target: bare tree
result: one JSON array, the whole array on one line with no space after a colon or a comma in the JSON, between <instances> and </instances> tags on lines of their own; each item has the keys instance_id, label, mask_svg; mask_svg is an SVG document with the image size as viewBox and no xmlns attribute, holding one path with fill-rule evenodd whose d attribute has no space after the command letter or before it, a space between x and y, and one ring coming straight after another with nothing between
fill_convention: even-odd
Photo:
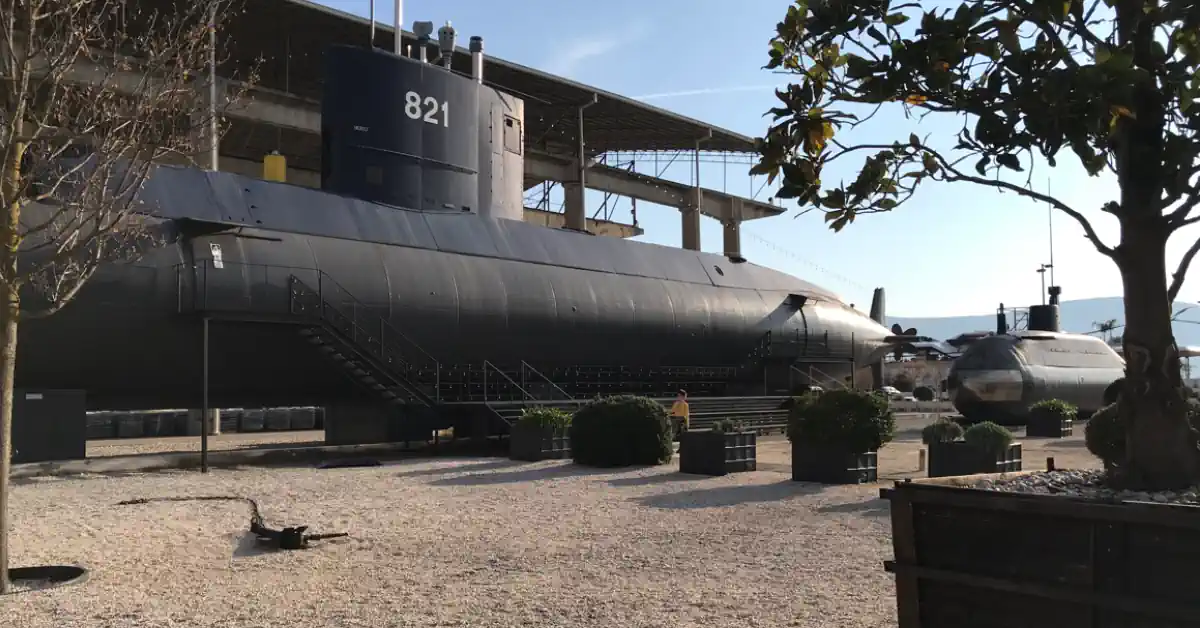
<instances>
[{"instance_id":1,"label":"bare tree","mask_svg":"<svg viewBox=\"0 0 1200 628\"><path fill-rule=\"evenodd\" d=\"M157 163L190 161L220 133L218 114L241 96L248 82L237 83L239 92L230 94L226 83L211 91L217 60L215 28L234 13L233 0L166 1L162 10L146 7L152 3L117 0L0 0L0 205L4 210L0 229L0 593L8 592L8 502L14 379L19 320L52 315L70 302L101 265L132 260L163 237L152 211L138 200L139 192Z\"/></svg>"},{"instance_id":2,"label":"bare tree","mask_svg":"<svg viewBox=\"0 0 1200 628\"><path fill-rule=\"evenodd\" d=\"M1094 329L1099 332L1106 343L1110 342L1110 336L1112 331L1117 327L1118 323L1117 319L1109 319L1105 321L1093 322L1092 324Z\"/></svg>"}]
</instances>

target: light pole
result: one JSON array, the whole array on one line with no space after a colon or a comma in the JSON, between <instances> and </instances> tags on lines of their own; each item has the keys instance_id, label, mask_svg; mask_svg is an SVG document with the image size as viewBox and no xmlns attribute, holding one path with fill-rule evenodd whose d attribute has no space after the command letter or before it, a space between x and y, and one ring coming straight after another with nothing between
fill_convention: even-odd
<instances>
[{"instance_id":1,"label":"light pole","mask_svg":"<svg viewBox=\"0 0 1200 628\"><path fill-rule=\"evenodd\" d=\"M1053 264L1041 264L1039 269L1037 271L1041 277L1041 285L1042 305L1046 305L1046 270L1053 270Z\"/></svg>"}]
</instances>

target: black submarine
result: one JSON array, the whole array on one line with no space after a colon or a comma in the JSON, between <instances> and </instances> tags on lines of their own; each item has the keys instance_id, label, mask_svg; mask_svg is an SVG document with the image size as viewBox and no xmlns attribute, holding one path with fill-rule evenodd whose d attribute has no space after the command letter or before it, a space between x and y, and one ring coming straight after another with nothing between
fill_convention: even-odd
<instances>
[{"instance_id":1,"label":"black submarine","mask_svg":"<svg viewBox=\"0 0 1200 628\"><path fill-rule=\"evenodd\" d=\"M997 330L995 334L974 338L951 366L947 383L955 408L967 419L980 421L989 420L1005 424L1022 424L1027 420L1030 406L1042 400L1059 399L1077 405L1080 416L1086 418L1115 399L1116 381L1124 377L1125 363L1121 355L1102 339L1091 335L1061 332L1057 287L1051 287L1051 303L1029 307L1028 329L1009 330L1003 304L997 312Z\"/></svg>"},{"instance_id":2,"label":"black submarine","mask_svg":"<svg viewBox=\"0 0 1200 628\"><path fill-rule=\"evenodd\" d=\"M146 218L169 236L134 262L104 265L68 307L52 317L22 323L16 385L23 388L84 389L91 410L318 405L362 397L424 407L485 400L496 382L531 392L540 380L539 398L645 391L649 378L666 387L698 380L716 382L708 394L789 394L798 365L815 364L837 378L877 365L895 341L887 328L815 284L736 258L534 225L523 222L523 101L483 83L482 39L471 38L472 75L454 73L446 62L426 61L427 47L447 60L454 47L454 31L443 27L436 43L426 35L412 56L368 47L336 46L327 50L322 119L321 190L197 168L158 166L139 194Z\"/></svg>"}]
</instances>

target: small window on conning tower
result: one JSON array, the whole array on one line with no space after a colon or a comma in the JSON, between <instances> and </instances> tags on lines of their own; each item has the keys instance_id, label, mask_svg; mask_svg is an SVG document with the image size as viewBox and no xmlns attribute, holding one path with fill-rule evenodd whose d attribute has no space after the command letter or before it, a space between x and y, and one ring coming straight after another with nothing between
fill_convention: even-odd
<instances>
[{"instance_id":1,"label":"small window on conning tower","mask_svg":"<svg viewBox=\"0 0 1200 628\"><path fill-rule=\"evenodd\" d=\"M505 116L503 133L504 133L503 141L505 150L521 156L523 147L522 129L521 121L513 117Z\"/></svg>"}]
</instances>

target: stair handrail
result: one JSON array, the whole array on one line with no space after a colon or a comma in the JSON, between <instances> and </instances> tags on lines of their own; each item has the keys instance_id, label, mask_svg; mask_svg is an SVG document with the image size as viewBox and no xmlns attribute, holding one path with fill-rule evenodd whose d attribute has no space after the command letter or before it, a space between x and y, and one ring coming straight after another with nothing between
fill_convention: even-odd
<instances>
[{"instance_id":1,"label":"stair handrail","mask_svg":"<svg viewBox=\"0 0 1200 628\"><path fill-rule=\"evenodd\" d=\"M485 359L483 362L484 368L484 389L483 391L485 403L487 400L487 374L489 368L494 370L530 400L537 401L536 397L532 395L494 364Z\"/></svg>"},{"instance_id":2,"label":"stair handrail","mask_svg":"<svg viewBox=\"0 0 1200 628\"><path fill-rule=\"evenodd\" d=\"M321 289L321 284L326 280L340 290L354 302L354 304L369 311L369 308L351 292L339 283L331 276L323 270L315 269L318 274L318 293L324 302L324 293ZM383 326L411 345L435 365L440 367L440 363L422 347L388 322L386 318L377 315Z\"/></svg>"},{"instance_id":3,"label":"stair handrail","mask_svg":"<svg viewBox=\"0 0 1200 628\"><path fill-rule=\"evenodd\" d=\"M567 400L575 401L575 398L538 370L524 360L521 360L522 370L527 369L549 384L563 396Z\"/></svg>"},{"instance_id":4,"label":"stair handrail","mask_svg":"<svg viewBox=\"0 0 1200 628\"><path fill-rule=\"evenodd\" d=\"M826 381L841 387L842 389L849 390L847 386L836 378L819 368L808 364L809 371L814 371L825 378ZM790 368L803 376L811 382L811 375L798 368L795 364L791 364Z\"/></svg>"}]
</instances>

